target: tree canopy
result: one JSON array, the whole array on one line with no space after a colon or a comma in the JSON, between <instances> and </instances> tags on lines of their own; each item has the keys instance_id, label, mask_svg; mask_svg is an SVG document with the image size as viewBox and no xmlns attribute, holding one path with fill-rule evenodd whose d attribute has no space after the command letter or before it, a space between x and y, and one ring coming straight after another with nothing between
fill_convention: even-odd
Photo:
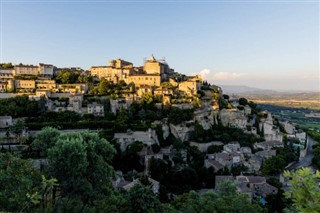
<instances>
[{"instance_id":1,"label":"tree canopy","mask_svg":"<svg viewBox=\"0 0 320 213\"><path fill-rule=\"evenodd\" d=\"M87 202L95 196L100 193L100 194L109 187L110 181L113 174L113 169L111 165L111 161L115 152L115 150L110 143L103 139L99 138L97 133L82 132L80 133L68 133L60 135L55 145L48 150L48 154L50 169L50 174L57 178L61 185L61 194L67 196L77 196L82 200Z\"/></svg>"},{"instance_id":2,"label":"tree canopy","mask_svg":"<svg viewBox=\"0 0 320 213\"><path fill-rule=\"evenodd\" d=\"M40 156L43 157L47 157L47 151L54 146L57 141L59 136L60 136L60 132L56 129L51 127L44 127L36 136L36 137L32 143L32 147L40 152Z\"/></svg>"},{"instance_id":3,"label":"tree canopy","mask_svg":"<svg viewBox=\"0 0 320 213\"><path fill-rule=\"evenodd\" d=\"M317 170L314 174L310 168L301 168L295 172L285 171L284 176L289 179L290 185L290 191L285 192L285 196L293 201L293 209L299 212L304 213L316 213L320 212L320 189L318 183L320 180L320 172Z\"/></svg>"},{"instance_id":4,"label":"tree canopy","mask_svg":"<svg viewBox=\"0 0 320 213\"><path fill-rule=\"evenodd\" d=\"M25 209L33 205L29 196L30 196L36 192L36 188L40 186L41 181L41 177L39 172L32 167L30 163L15 156L9 153L4 154L0 152L0 209L15 212Z\"/></svg>"}]
</instances>

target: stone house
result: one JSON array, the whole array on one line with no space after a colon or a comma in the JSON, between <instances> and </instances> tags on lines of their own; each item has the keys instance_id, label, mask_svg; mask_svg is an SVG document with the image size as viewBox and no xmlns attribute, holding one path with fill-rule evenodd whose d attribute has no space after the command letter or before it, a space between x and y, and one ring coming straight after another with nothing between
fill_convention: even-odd
<instances>
[{"instance_id":1,"label":"stone house","mask_svg":"<svg viewBox=\"0 0 320 213\"><path fill-rule=\"evenodd\" d=\"M221 111L220 109L219 116L220 118L223 126L228 127L234 127L242 129L246 129L247 121L247 119L243 111L240 111L236 109L222 109Z\"/></svg>"},{"instance_id":2,"label":"stone house","mask_svg":"<svg viewBox=\"0 0 320 213\"><path fill-rule=\"evenodd\" d=\"M168 88L165 88L160 86L160 87L154 89L154 95L173 95L173 90Z\"/></svg>"},{"instance_id":3,"label":"stone house","mask_svg":"<svg viewBox=\"0 0 320 213\"><path fill-rule=\"evenodd\" d=\"M252 152L251 148L249 147L240 147L240 153L245 154L243 155L249 154L253 153Z\"/></svg>"},{"instance_id":4,"label":"stone house","mask_svg":"<svg viewBox=\"0 0 320 213\"><path fill-rule=\"evenodd\" d=\"M225 168L222 164L215 160L211 159L205 159L204 164L205 167L208 168L212 167L214 170L214 172L217 172L222 169Z\"/></svg>"},{"instance_id":5,"label":"stone house","mask_svg":"<svg viewBox=\"0 0 320 213\"><path fill-rule=\"evenodd\" d=\"M271 123L265 122L261 122L259 126L260 126L260 131L264 130L264 138L267 140L277 140L282 141L283 139L283 137L278 127L277 127Z\"/></svg>"},{"instance_id":6,"label":"stone house","mask_svg":"<svg viewBox=\"0 0 320 213\"><path fill-rule=\"evenodd\" d=\"M245 159L246 160L242 161L243 167L244 165L247 169L246 173L255 173L259 172L260 169L263 161L262 157L259 156L254 154L245 154Z\"/></svg>"},{"instance_id":7,"label":"stone house","mask_svg":"<svg viewBox=\"0 0 320 213\"><path fill-rule=\"evenodd\" d=\"M208 169L211 166L217 171L222 168L228 168L229 170L234 166L240 165L242 160L240 152L234 152L230 153L223 151L225 152L211 154L206 157L209 158L204 161L205 165Z\"/></svg>"},{"instance_id":8,"label":"stone house","mask_svg":"<svg viewBox=\"0 0 320 213\"><path fill-rule=\"evenodd\" d=\"M266 178L261 176L245 176L241 175L236 177L230 176L216 176L215 185L216 187L220 186L218 185L225 180L229 180L233 181L236 185L238 193L242 194L246 194L248 195L250 199L261 196L265 197L270 194L275 194L279 191L278 190L277 188L271 185L266 182Z\"/></svg>"},{"instance_id":9,"label":"stone house","mask_svg":"<svg viewBox=\"0 0 320 213\"><path fill-rule=\"evenodd\" d=\"M6 128L12 125L13 125L13 121L11 116L0 116L0 128Z\"/></svg>"},{"instance_id":10,"label":"stone house","mask_svg":"<svg viewBox=\"0 0 320 213\"><path fill-rule=\"evenodd\" d=\"M262 151L256 152L255 155L259 156L264 160L266 160L274 156L276 156L276 150L264 150Z\"/></svg>"},{"instance_id":11,"label":"stone house","mask_svg":"<svg viewBox=\"0 0 320 213\"><path fill-rule=\"evenodd\" d=\"M293 125L287 121L282 121L284 122L280 122L280 123L283 127L286 133L289 134L293 134L295 133L295 129L294 125Z\"/></svg>"},{"instance_id":12,"label":"stone house","mask_svg":"<svg viewBox=\"0 0 320 213\"><path fill-rule=\"evenodd\" d=\"M254 148L256 149L260 148L264 150L271 150L272 148L279 147L283 147L283 143L279 141L266 141L264 142L257 142L254 144Z\"/></svg>"},{"instance_id":13,"label":"stone house","mask_svg":"<svg viewBox=\"0 0 320 213\"><path fill-rule=\"evenodd\" d=\"M65 93L87 93L89 88L87 84L81 83L78 83L74 84L57 84L57 90Z\"/></svg>"},{"instance_id":14,"label":"stone house","mask_svg":"<svg viewBox=\"0 0 320 213\"><path fill-rule=\"evenodd\" d=\"M136 90L137 88L136 93L138 97L142 97L143 95L143 94L147 93L148 94L153 94L153 87L149 85L138 85L140 86L136 88Z\"/></svg>"},{"instance_id":15,"label":"stone house","mask_svg":"<svg viewBox=\"0 0 320 213\"><path fill-rule=\"evenodd\" d=\"M109 61L109 65L107 66L92 66L89 70L92 76L95 76L101 79L103 78L114 83L118 83L122 80L126 82L128 80L128 76L133 72L133 64L129 62L125 61L121 59L115 59L117 60L113 60Z\"/></svg>"},{"instance_id":16,"label":"stone house","mask_svg":"<svg viewBox=\"0 0 320 213\"><path fill-rule=\"evenodd\" d=\"M148 85L155 87L155 86L159 87L161 84L161 76L157 74L133 74L135 75L131 75L128 77L127 84L129 84L133 82L135 85L135 86Z\"/></svg>"},{"instance_id":17,"label":"stone house","mask_svg":"<svg viewBox=\"0 0 320 213\"><path fill-rule=\"evenodd\" d=\"M85 113L92 114L96 116L104 116L104 106L103 104L99 104L95 102L92 103L87 105Z\"/></svg>"},{"instance_id":18,"label":"stone house","mask_svg":"<svg viewBox=\"0 0 320 213\"><path fill-rule=\"evenodd\" d=\"M30 90L34 90L36 87L35 80L15 80L15 88L18 89Z\"/></svg>"},{"instance_id":19,"label":"stone house","mask_svg":"<svg viewBox=\"0 0 320 213\"><path fill-rule=\"evenodd\" d=\"M196 76L191 78L185 81L181 82L178 83L178 90L182 93L188 95L186 96L191 96L197 94L197 91L201 89L202 83L202 77L198 75Z\"/></svg>"},{"instance_id":20,"label":"stone house","mask_svg":"<svg viewBox=\"0 0 320 213\"><path fill-rule=\"evenodd\" d=\"M128 110L132 104L133 102L133 100L132 99L124 98L120 98L118 99L110 99L110 103L111 111L114 115L116 115L118 110L119 111L122 109Z\"/></svg>"},{"instance_id":21,"label":"stone house","mask_svg":"<svg viewBox=\"0 0 320 213\"><path fill-rule=\"evenodd\" d=\"M115 133L114 136L113 140L114 140L121 145L120 146L121 151L125 151L128 145L129 145L136 141L139 141L148 146L150 146L154 144L159 144L159 142L155 130L151 129L148 129L150 130L144 132L142 131L137 131L133 132L131 131L127 131L127 133Z\"/></svg>"},{"instance_id":22,"label":"stone house","mask_svg":"<svg viewBox=\"0 0 320 213\"><path fill-rule=\"evenodd\" d=\"M301 142L299 143L305 143L307 139L307 137L306 132L302 131L299 131L295 133L296 138Z\"/></svg>"},{"instance_id":23,"label":"stone house","mask_svg":"<svg viewBox=\"0 0 320 213\"><path fill-rule=\"evenodd\" d=\"M148 181L150 182L151 186L151 191L155 194L159 193L160 185L161 184L157 181L148 177ZM123 186L122 185L122 189L126 190L127 191L131 189L131 188L137 184L141 184L140 180L138 179L136 179L134 180Z\"/></svg>"},{"instance_id":24,"label":"stone house","mask_svg":"<svg viewBox=\"0 0 320 213\"><path fill-rule=\"evenodd\" d=\"M14 79L12 78L16 75L15 70L14 68L11 68L7 69L0 69L0 79L6 80L9 79Z\"/></svg>"},{"instance_id":25,"label":"stone house","mask_svg":"<svg viewBox=\"0 0 320 213\"><path fill-rule=\"evenodd\" d=\"M55 80L36 80L36 87L37 89L46 90L56 90L56 86L57 88Z\"/></svg>"},{"instance_id":26,"label":"stone house","mask_svg":"<svg viewBox=\"0 0 320 213\"><path fill-rule=\"evenodd\" d=\"M231 153L235 152L240 151L240 144L237 142L231 142L223 146L223 150L229 153Z\"/></svg>"},{"instance_id":27,"label":"stone house","mask_svg":"<svg viewBox=\"0 0 320 213\"><path fill-rule=\"evenodd\" d=\"M213 142L204 143L190 142L190 146L194 146L198 148L199 150L200 151L206 153L209 147L213 145L217 146L221 146L225 145L221 142L217 141L211 141Z\"/></svg>"}]
</instances>

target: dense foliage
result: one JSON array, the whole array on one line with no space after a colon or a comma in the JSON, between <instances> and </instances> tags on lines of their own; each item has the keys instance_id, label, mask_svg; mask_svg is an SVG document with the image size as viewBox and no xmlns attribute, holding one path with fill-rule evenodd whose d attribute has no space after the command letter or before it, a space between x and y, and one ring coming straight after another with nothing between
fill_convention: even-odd
<instances>
[{"instance_id":1,"label":"dense foliage","mask_svg":"<svg viewBox=\"0 0 320 213\"><path fill-rule=\"evenodd\" d=\"M320 212L320 190L318 184L320 180L320 171L313 172L308 168L302 168L294 172L285 171L284 176L290 179L290 191L285 193L286 197L292 199L294 205L291 207L291 211L295 211L303 213L315 213Z\"/></svg>"},{"instance_id":2,"label":"dense foliage","mask_svg":"<svg viewBox=\"0 0 320 213\"><path fill-rule=\"evenodd\" d=\"M27 95L21 95L23 96L18 96L10 98L4 99L0 99L0 116L11 116L15 118L18 117L27 117L31 115L33 115L33 116L38 114L38 105L37 101L31 100L29 100Z\"/></svg>"},{"instance_id":3,"label":"dense foliage","mask_svg":"<svg viewBox=\"0 0 320 213\"><path fill-rule=\"evenodd\" d=\"M25 210L29 208L32 203L30 197L36 192L36 188L40 187L41 181L41 177L39 172L31 166L31 165L28 161L20 159L20 158L7 153L5 154L0 154L0 210L12 211L21 210Z\"/></svg>"}]
</instances>

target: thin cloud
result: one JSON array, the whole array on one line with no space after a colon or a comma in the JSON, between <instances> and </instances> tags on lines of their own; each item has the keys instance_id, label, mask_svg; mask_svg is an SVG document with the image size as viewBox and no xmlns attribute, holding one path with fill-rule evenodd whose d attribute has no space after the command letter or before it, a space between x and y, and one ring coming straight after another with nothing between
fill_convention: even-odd
<instances>
[{"instance_id":1,"label":"thin cloud","mask_svg":"<svg viewBox=\"0 0 320 213\"><path fill-rule=\"evenodd\" d=\"M206 68L202 70L202 72L201 70L199 74L202 76L202 79L207 80L211 79L210 78L211 70Z\"/></svg>"}]
</instances>

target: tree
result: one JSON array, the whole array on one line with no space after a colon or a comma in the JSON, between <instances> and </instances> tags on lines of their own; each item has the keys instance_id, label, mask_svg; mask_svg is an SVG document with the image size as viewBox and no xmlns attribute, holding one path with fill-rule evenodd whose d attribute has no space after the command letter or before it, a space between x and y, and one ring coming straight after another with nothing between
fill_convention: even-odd
<instances>
[{"instance_id":1,"label":"tree","mask_svg":"<svg viewBox=\"0 0 320 213\"><path fill-rule=\"evenodd\" d=\"M60 135L60 133L57 129L50 127L45 127L37 134L35 139L32 143L32 147L40 152L40 156L43 157L47 157L47 153L48 149L52 148L56 143Z\"/></svg>"},{"instance_id":2,"label":"tree","mask_svg":"<svg viewBox=\"0 0 320 213\"><path fill-rule=\"evenodd\" d=\"M161 159L157 159L153 157L152 157L150 161L149 169L151 177L156 180L160 181L164 180L163 179L167 174L169 170L169 166L167 162Z\"/></svg>"},{"instance_id":3,"label":"tree","mask_svg":"<svg viewBox=\"0 0 320 213\"><path fill-rule=\"evenodd\" d=\"M56 78L57 81L62 83L64 84L75 83L79 82L79 79L82 80L80 77L80 74L77 72L72 72L64 70L61 70L59 74Z\"/></svg>"},{"instance_id":4,"label":"tree","mask_svg":"<svg viewBox=\"0 0 320 213\"><path fill-rule=\"evenodd\" d=\"M107 95L108 93L109 86L110 82L105 79L102 79L99 84L98 89L99 94L102 95Z\"/></svg>"},{"instance_id":5,"label":"tree","mask_svg":"<svg viewBox=\"0 0 320 213\"><path fill-rule=\"evenodd\" d=\"M146 111L142 108L138 113L139 117L141 120L145 120L147 115L146 116Z\"/></svg>"},{"instance_id":6,"label":"tree","mask_svg":"<svg viewBox=\"0 0 320 213\"><path fill-rule=\"evenodd\" d=\"M273 175L277 174L285 168L286 164L286 162L281 155L276 155L266 160L262 166L261 170L263 174L268 175Z\"/></svg>"},{"instance_id":7,"label":"tree","mask_svg":"<svg viewBox=\"0 0 320 213\"><path fill-rule=\"evenodd\" d=\"M128 112L123 108L122 108L115 122L116 129L121 131L123 131L127 130L128 126L129 117L128 116Z\"/></svg>"},{"instance_id":8,"label":"tree","mask_svg":"<svg viewBox=\"0 0 320 213\"><path fill-rule=\"evenodd\" d=\"M112 158L115 153L115 150L109 142L104 139L100 139L97 133L90 133L85 131L80 133L69 133L60 135L54 147L53 147L48 150L49 167L49 173L58 179L61 186L61 196L78 197L86 204L91 201L97 196L104 193L110 187L110 180L113 175L113 170L111 163Z\"/></svg>"},{"instance_id":9,"label":"tree","mask_svg":"<svg viewBox=\"0 0 320 213\"><path fill-rule=\"evenodd\" d=\"M223 97L225 100L229 100L230 96L229 98L229 95L223 94Z\"/></svg>"},{"instance_id":10,"label":"tree","mask_svg":"<svg viewBox=\"0 0 320 213\"><path fill-rule=\"evenodd\" d=\"M236 187L232 182L228 181L223 181L218 187L217 193L210 191L202 195L200 195L194 191L178 196L171 204L175 211L170 212L187 212L194 213L225 212L262 212L261 207L253 202L252 205L246 195L239 195L236 191Z\"/></svg>"},{"instance_id":11,"label":"tree","mask_svg":"<svg viewBox=\"0 0 320 213\"><path fill-rule=\"evenodd\" d=\"M9 153L3 154L0 153L0 206L2 211L16 212L25 210L30 209L33 205L30 198L26 195L33 195L37 190L36 188L40 186L41 181L41 177L39 172L33 168L31 164L27 161L14 156Z\"/></svg>"},{"instance_id":12,"label":"tree","mask_svg":"<svg viewBox=\"0 0 320 213\"><path fill-rule=\"evenodd\" d=\"M247 99L242 97L243 98L239 98L239 104L243 106L246 106L248 104L248 100Z\"/></svg>"},{"instance_id":13,"label":"tree","mask_svg":"<svg viewBox=\"0 0 320 213\"><path fill-rule=\"evenodd\" d=\"M161 87L171 89L173 89L173 85L169 82L163 82L162 84L161 82Z\"/></svg>"},{"instance_id":14,"label":"tree","mask_svg":"<svg viewBox=\"0 0 320 213\"><path fill-rule=\"evenodd\" d=\"M9 115L13 117L26 117L32 115L37 115L38 113L38 105L36 101L34 100L29 100L28 96L26 95L21 95L23 96L18 96L10 98L0 100L0 116L5 115Z\"/></svg>"},{"instance_id":15,"label":"tree","mask_svg":"<svg viewBox=\"0 0 320 213\"><path fill-rule=\"evenodd\" d=\"M9 127L10 131L11 132L16 135L17 141L20 142L20 137L22 133L25 128L25 124L24 121L19 119L20 120L17 120L15 124Z\"/></svg>"},{"instance_id":16,"label":"tree","mask_svg":"<svg viewBox=\"0 0 320 213\"><path fill-rule=\"evenodd\" d=\"M262 212L262 210L260 206L253 202L252 204L251 204L247 195L242 195L237 194L235 184L229 180L225 180L217 186L218 199L216 201L218 205L216 207L217 212Z\"/></svg>"},{"instance_id":17,"label":"tree","mask_svg":"<svg viewBox=\"0 0 320 213\"><path fill-rule=\"evenodd\" d=\"M290 185L290 190L285 193L286 198L292 199L293 203L293 209L299 212L304 213L316 213L320 212L320 190L318 184L320 180L320 173L317 169L315 173L313 173L310 168L301 168L295 172L285 171L284 176L289 179Z\"/></svg>"},{"instance_id":18,"label":"tree","mask_svg":"<svg viewBox=\"0 0 320 213\"><path fill-rule=\"evenodd\" d=\"M11 62L7 63L1 63L0 66L1 69L10 69L14 68L14 67Z\"/></svg>"},{"instance_id":19,"label":"tree","mask_svg":"<svg viewBox=\"0 0 320 213\"><path fill-rule=\"evenodd\" d=\"M141 103L144 104L149 104L153 103L153 95L149 93L143 93L141 99Z\"/></svg>"},{"instance_id":20,"label":"tree","mask_svg":"<svg viewBox=\"0 0 320 213\"><path fill-rule=\"evenodd\" d=\"M188 109L184 109L184 110L174 107L170 110L169 116L168 114L168 119L169 123L171 123L175 125L179 124L184 121L188 121L192 119L193 119L193 111Z\"/></svg>"},{"instance_id":21,"label":"tree","mask_svg":"<svg viewBox=\"0 0 320 213\"><path fill-rule=\"evenodd\" d=\"M197 141L201 142L205 142L205 131L202 126L203 125L201 125L198 123L196 123L194 127L194 139Z\"/></svg>"},{"instance_id":22,"label":"tree","mask_svg":"<svg viewBox=\"0 0 320 213\"><path fill-rule=\"evenodd\" d=\"M128 212L134 212L132 213L139 212L162 212L162 207L160 202L150 189L149 187L146 187L140 184L135 184L129 191L126 196L128 203L127 213Z\"/></svg>"}]
</instances>

